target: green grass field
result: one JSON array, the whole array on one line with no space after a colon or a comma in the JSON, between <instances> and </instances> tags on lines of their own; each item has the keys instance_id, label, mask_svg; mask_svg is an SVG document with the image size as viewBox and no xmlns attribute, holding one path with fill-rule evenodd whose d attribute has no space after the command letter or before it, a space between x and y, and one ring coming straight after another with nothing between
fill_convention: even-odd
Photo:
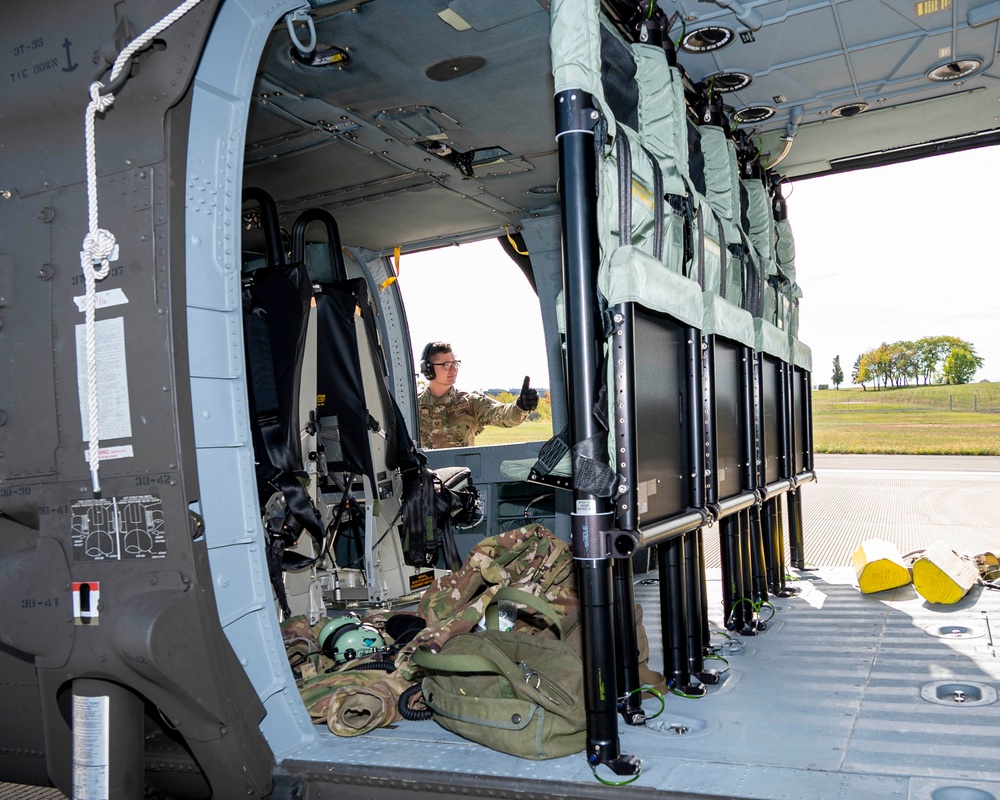
<instances>
[{"instance_id":1,"label":"green grass field","mask_svg":"<svg viewBox=\"0 0 1000 800\"><path fill-rule=\"evenodd\" d=\"M857 388L813 391L814 439L815 451L821 453L964 454L975 455L1000 455L1000 383L978 383L959 386L922 386L875 391Z\"/></svg>"},{"instance_id":2,"label":"green grass field","mask_svg":"<svg viewBox=\"0 0 1000 800\"><path fill-rule=\"evenodd\" d=\"M476 445L491 445L507 443L530 441L547 441L553 434L551 420L541 420L533 421L529 420L514 428L503 428L488 426L476 439Z\"/></svg>"},{"instance_id":3,"label":"green grass field","mask_svg":"<svg viewBox=\"0 0 1000 800\"><path fill-rule=\"evenodd\" d=\"M815 451L821 453L958 454L981 455L1000 455L1000 383L977 383L960 386L923 386L875 391L850 388L813 391L814 435ZM547 440L553 434L550 420L539 420L508 429L489 427L476 439L478 445Z\"/></svg>"}]
</instances>

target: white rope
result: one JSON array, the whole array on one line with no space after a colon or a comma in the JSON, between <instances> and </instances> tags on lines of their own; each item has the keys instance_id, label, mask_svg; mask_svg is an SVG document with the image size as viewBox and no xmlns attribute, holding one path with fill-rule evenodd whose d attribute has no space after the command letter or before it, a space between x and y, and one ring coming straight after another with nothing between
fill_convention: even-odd
<instances>
[{"instance_id":1,"label":"white rope","mask_svg":"<svg viewBox=\"0 0 1000 800\"><path fill-rule=\"evenodd\" d=\"M99 467L100 463L100 428L98 395L95 322L96 282L105 278L110 270L110 262L116 248L116 241L113 234L99 227L97 186L95 121L97 113L106 111L114 102L114 94L101 95L104 84L96 81L89 86L90 100L85 113L85 140L89 230L84 238L81 253L81 266L85 280L85 324L89 427L89 462L94 495L100 495ZM202 0L187 0L130 43L117 57L112 68L109 83L114 82L134 54L143 48L156 36L198 4Z\"/></svg>"}]
</instances>

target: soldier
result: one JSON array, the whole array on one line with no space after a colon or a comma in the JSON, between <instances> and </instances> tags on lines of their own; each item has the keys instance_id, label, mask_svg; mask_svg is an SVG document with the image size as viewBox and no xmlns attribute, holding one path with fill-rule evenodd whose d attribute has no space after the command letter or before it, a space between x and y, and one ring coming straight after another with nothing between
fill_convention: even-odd
<instances>
[{"instance_id":1,"label":"soldier","mask_svg":"<svg viewBox=\"0 0 1000 800\"><path fill-rule=\"evenodd\" d=\"M473 446L476 437L486 426L513 427L521 424L538 405L538 392L530 387L530 378L526 376L519 396L514 402L503 404L481 393L459 391L454 387L461 361L455 359L450 344L443 342L430 342L423 349L420 365L421 372L428 381L427 387L418 397L421 442L424 447L435 448Z\"/></svg>"}]
</instances>

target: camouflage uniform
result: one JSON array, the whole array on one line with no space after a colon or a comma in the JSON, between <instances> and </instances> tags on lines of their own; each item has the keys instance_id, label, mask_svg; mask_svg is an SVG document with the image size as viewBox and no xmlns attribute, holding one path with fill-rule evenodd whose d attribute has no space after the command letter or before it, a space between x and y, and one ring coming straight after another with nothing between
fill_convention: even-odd
<instances>
[{"instance_id":1,"label":"camouflage uniform","mask_svg":"<svg viewBox=\"0 0 1000 800\"><path fill-rule=\"evenodd\" d=\"M475 444L475 437L488 425L503 427L514 427L525 421L529 413L516 405L516 400L507 404L502 404L492 398L477 392L463 392L452 387L446 395L438 399L426 388L418 397L418 406L421 443L423 447L436 448L471 446Z\"/></svg>"},{"instance_id":2,"label":"camouflage uniform","mask_svg":"<svg viewBox=\"0 0 1000 800\"><path fill-rule=\"evenodd\" d=\"M295 616L280 624L283 640L302 700L313 722L326 724L333 733L342 736L358 736L376 728L388 726L403 719L397 705L401 693L413 683L411 679L377 668L359 669L366 664L385 663L387 656L379 652L341 665L321 653L318 636L328 619L324 618L311 627L306 616ZM392 640L384 632L385 621L390 614L383 612L366 616L362 621L380 628L387 642ZM413 711L424 707L418 696L410 701L409 706Z\"/></svg>"}]
</instances>

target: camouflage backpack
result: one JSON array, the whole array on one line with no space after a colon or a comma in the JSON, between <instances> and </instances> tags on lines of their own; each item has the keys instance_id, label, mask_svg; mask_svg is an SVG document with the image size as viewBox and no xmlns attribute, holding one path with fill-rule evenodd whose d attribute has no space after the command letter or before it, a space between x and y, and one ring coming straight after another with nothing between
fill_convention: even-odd
<instances>
[{"instance_id":1,"label":"camouflage backpack","mask_svg":"<svg viewBox=\"0 0 1000 800\"><path fill-rule=\"evenodd\" d=\"M415 680L420 670L410 663L412 654L420 646L432 652L439 652L446 641L454 636L473 631L488 612L500 611L497 607L490 608L494 598L501 588L509 586L545 600L559 620L579 608L574 565L570 546L541 525L532 525L484 539L474 546L460 569L439 579L424 592L417 612L426 622L426 628L415 636L396 656L396 668L406 678ZM555 636L544 616L525 609L514 620L515 629L549 637Z\"/></svg>"},{"instance_id":2,"label":"camouflage backpack","mask_svg":"<svg viewBox=\"0 0 1000 800\"><path fill-rule=\"evenodd\" d=\"M557 634L553 639L514 629L457 634L448 639L438 653L422 645L412 655L411 661L427 674L422 683L423 699L435 719L445 729L501 752L529 759L555 758L582 751L586 742L586 715L583 670L580 642L570 643L570 637L581 637L578 624L572 634L564 629L564 618L539 596L506 586L494 595L494 603L510 600L543 616Z\"/></svg>"}]
</instances>

